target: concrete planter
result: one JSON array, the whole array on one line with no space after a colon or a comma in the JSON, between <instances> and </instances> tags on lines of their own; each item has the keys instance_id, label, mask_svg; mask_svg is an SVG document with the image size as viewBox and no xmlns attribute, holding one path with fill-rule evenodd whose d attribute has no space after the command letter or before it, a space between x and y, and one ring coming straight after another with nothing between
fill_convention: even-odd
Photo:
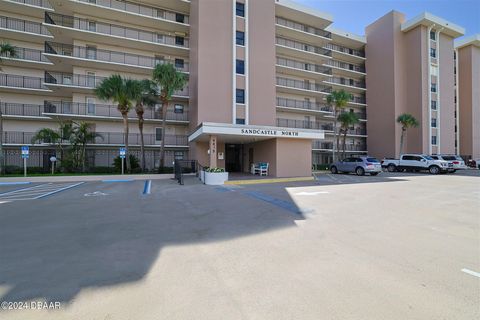
<instances>
[{"instance_id":1,"label":"concrete planter","mask_svg":"<svg viewBox=\"0 0 480 320\"><path fill-rule=\"evenodd\" d=\"M205 183L205 172L206 171L202 170L200 172L200 179L202 183Z\"/></svg>"},{"instance_id":2,"label":"concrete planter","mask_svg":"<svg viewBox=\"0 0 480 320\"><path fill-rule=\"evenodd\" d=\"M213 172L205 172L204 175L205 175L204 179L204 183L208 185L223 185L225 181L228 181L228 172L215 173Z\"/></svg>"}]
</instances>

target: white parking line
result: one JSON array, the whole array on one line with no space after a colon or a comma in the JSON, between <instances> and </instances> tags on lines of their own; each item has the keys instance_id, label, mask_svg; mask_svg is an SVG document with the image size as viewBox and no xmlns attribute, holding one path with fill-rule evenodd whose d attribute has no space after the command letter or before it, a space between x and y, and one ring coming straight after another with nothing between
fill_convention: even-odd
<instances>
[{"instance_id":1,"label":"white parking line","mask_svg":"<svg viewBox=\"0 0 480 320\"><path fill-rule=\"evenodd\" d=\"M326 191L317 191L313 192L299 192L294 194L297 195L303 195L308 196L322 194L327 194L330 192Z\"/></svg>"},{"instance_id":2,"label":"white parking line","mask_svg":"<svg viewBox=\"0 0 480 320\"><path fill-rule=\"evenodd\" d=\"M464 268L460 270L463 272L469 274L476 277L480 278L480 273Z\"/></svg>"},{"instance_id":3,"label":"white parking line","mask_svg":"<svg viewBox=\"0 0 480 320\"><path fill-rule=\"evenodd\" d=\"M12 191L0 194L0 200L7 200L11 201L40 199L59 192L75 187L84 183L83 181L79 183L57 183L59 184L49 183L43 184L27 188Z\"/></svg>"}]
</instances>

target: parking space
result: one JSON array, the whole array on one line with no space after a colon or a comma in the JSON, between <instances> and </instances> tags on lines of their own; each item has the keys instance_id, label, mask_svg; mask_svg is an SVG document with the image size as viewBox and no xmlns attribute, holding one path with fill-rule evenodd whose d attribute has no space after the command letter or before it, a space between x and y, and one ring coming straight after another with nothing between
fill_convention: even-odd
<instances>
[{"instance_id":1,"label":"parking space","mask_svg":"<svg viewBox=\"0 0 480 320\"><path fill-rule=\"evenodd\" d=\"M358 319L478 319L480 258L479 234L480 176L477 170L446 175L433 175L418 173L383 173L375 177L321 173L312 181L250 185L206 186L193 177L187 178L183 187L171 180L105 181L89 182L31 201L11 201L0 205L0 252L0 295L4 301L20 301L45 298L51 301L62 301L63 309L52 312L30 311L1 312L2 319L103 319L108 313L112 319L154 318L158 315L181 319L243 318L277 319L297 318L318 319L319 313L330 319L348 319L354 313ZM45 193L60 189L60 185L38 184L14 187L26 192L44 189Z\"/></svg>"}]
</instances>

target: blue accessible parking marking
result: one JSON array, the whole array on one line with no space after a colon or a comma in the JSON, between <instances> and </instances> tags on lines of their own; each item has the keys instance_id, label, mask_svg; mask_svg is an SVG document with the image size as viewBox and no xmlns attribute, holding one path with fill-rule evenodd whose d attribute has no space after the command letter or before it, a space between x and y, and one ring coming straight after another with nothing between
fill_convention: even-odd
<instances>
[{"instance_id":1,"label":"blue accessible parking marking","mask_svg":"<svg viewBox=\"0 0 480 320\"><path fill-rule=\"evenodd\" d=\"M304 213L305 212L301 210L293 203L292 202L279 199L272 197L260 192L254 191L248 191L243 193L249 196L266 202L274 205L281 208L294 213L300 215Z\"/></svg>"}]
</instances>

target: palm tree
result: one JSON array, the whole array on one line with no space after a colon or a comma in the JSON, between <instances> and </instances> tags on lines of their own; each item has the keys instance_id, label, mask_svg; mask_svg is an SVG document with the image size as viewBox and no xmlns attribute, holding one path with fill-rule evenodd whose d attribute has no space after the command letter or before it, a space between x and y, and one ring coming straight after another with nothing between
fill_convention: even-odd
<instances>
[{"instance_id":1,"label":"palm tree","mask_svg":"<svg viewBox=\"0 0 480 320\"><path fill-rule=\"evenodd\" d=\"M132 98L135 103L135 111L137 115L141 142L140 146L141 150L141 159L140 164L143 172L146 167L143 130L144 124L144 118L145 106L152 107L155 105L157 100L156 97L158 94L156 89L156 85L150 80L144 79L146 80L134 80L132 90Z\"/></svg>"},{"instance_id":2,"label":"palm tree","mask_svg":"<svg viewBox=\"0 0 480 320\"><path fill-rule=\"evenodd\" d=\"M2 61L1 56L6 56L12 58L16 57L16 49L15 47L8 43L0 43L0 65ZM0 176L3 172L4 164L3 141L3 116L1 106L0 104ZM0 71L2 70L0 67Z\"/></svg>"},{"instance_id":3,"label":"palm tree","mask_svg":"<svg viewBox=\"0 0 480 320\"><path fill-rule=\"evenodd\" d=\"M337 114L344 108L348 105L348 102L352 100L353 96L349 93L342 89L343 90L338 91L334 91L329 94L326 99L328 106L334 106L333 110L334 122L334 129L333 127L334 132L333 153L333 161L336 161L337 157L337 151L339 148L339 142L337 130Z\"/></svg>"},{"instance_id":4,"label":"palm tree","mask_svg":"<svg viewBox=\"0 0 480 320\"><path fill-rule=\"evenodd\" d=\"M399 115L396 120L397 123L401 124L402 128L402 131L400 143L400 156L403 152L404 138L406 136L407 130L408 128L415 127L419 127L419 122L413 115L406 113Z\"/></svg>"},{"instance_id":5,"label":"palm tree","mask_svg":"<svg viewBox=\"0 0 480 320\"><path fill-rule=\"evenodd\" d=\"M32 138L31 141L32 144L38 143L50 144L55 146L55 153L58 158L58 150L60 150L60 154L59 161L63 160L64 152L62 142L67 141L71 142L71 139L73 131L73 126L71 122L60 122L58 130L53 129L49 128L43 128L38 130Z\"/></svg>"},{"instance_id":6,"label":"palm tree","mask_svg":"<svg viewBox=\"0 0 480 320\"><path fill-rule=\"evenodd\" d=\"M352 111L348 112L342 113L338 116L338 121L340 122L341 126L341 131L343 132L342 153L342 159L346 159L345 158L346 138L348 130L348 128L359 122L359 118L357 114L356 114Z\"/></svg>"},{"instance_id":7,"label":"palm tree","mask_svg":"<svg viewBox=\"0 0 480 320\"><path fill-rule=\"evenodd\" d=\"M86 147L87 143L94 141L98 137L104 139L102 135L91 130L91 124L84 122L80 122L73 128L72 141L74 145L80 145L80 150L79 161L81 162L82 168L82 172L85 172L86 164Z\"/></svg>"},{"instance_id":8,"label":"palm tree","mask_svg":"<svg viewBox=\"0 0 480 320\"><path fill-rule=\"evenodd\" d=\"M160 168L164 167L165 139L166 118L167 114L168 104L172 100L172 96L175 91L183 89L187 83L187 79L183 73L177 71L172 64L157 64L153 72L153 81L158 85L159 89L159 98L162 105L162 140L160 152Z\"/></svg>"},{"instance_id":9,"label":"palm tree","mask_svg":"<svg viewBox=\"0 0 480 320\"><path fill-rule=\"evenodd\" d=\"M95 93L97 97L105 101L110 100L117 104L117 108L123 117L124 131L124 141L126 156L128 160L128 137L129 133L128 114L132 107L132 89L134 80L126 79L119 75L113 75L103 80L95 90ZM130 162L126 160L127 171L130 171Z\"/></svg>"}]
</instances>

